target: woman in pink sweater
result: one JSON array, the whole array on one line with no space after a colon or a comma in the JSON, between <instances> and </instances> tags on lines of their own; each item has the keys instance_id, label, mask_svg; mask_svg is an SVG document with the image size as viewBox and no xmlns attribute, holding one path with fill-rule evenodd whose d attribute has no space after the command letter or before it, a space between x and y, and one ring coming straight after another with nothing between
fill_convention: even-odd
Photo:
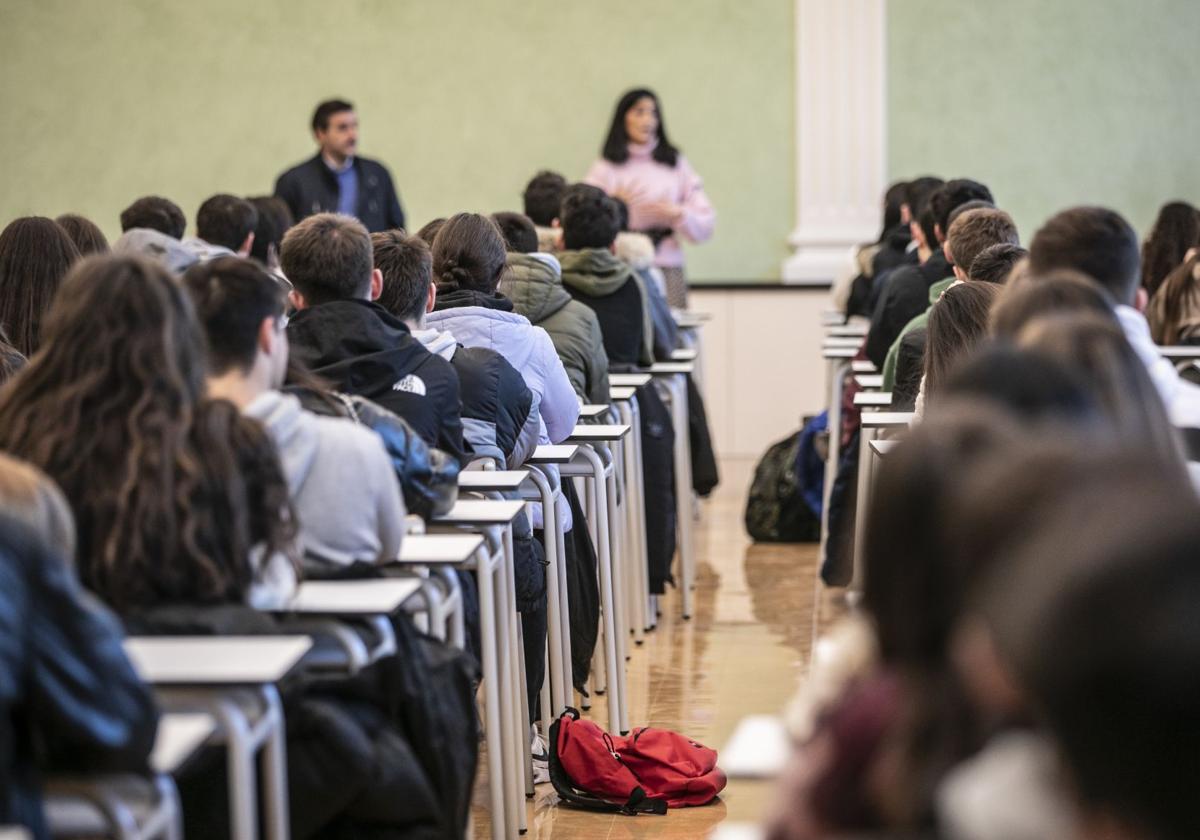
<instances>
[{"instance_id":1,"label":"woman in pink sweater","mask_svg":"<svg viewBox=\"0 0 1200 840\"><path fill-rule=\"evenodd\" d=\"M631 230L647 233L656 245L655 264L662 269L666 279L668 300L673 307L686 308L687 290L683 255L677 236L695 243L706 241L713 233L715 213L704 191L701 179L677 148L668 141L657 96L649 89L634 89L624 94L618 102L601 158L592 165L584 180L623 200L629 208Z\"/></svg>"}]
</instances>

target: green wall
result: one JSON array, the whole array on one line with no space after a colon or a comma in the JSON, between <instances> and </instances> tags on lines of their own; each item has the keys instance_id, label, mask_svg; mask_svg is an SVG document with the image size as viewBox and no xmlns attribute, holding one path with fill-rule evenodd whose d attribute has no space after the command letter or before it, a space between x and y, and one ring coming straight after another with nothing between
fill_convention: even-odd
<instances>
[{"instance_id":1,"label":"green wall","mask_svg":"<svg viewBox=\"0 0 1200 840\"><path fill-rule=\"evenodd\" d=\"M1195 0L1006 0L994 3L957 0L889 0L889 171L898 178L931 172L945 177L970 176L988 183L1000 205L1012 212L1026 242L1049 215L1072 204L1099 203L1118 209L1144 235L1161 204L1176 197L1200 203L1200 168L1196 151L1200 138L1200 114L1196 97L1200 76L1200 3Z\"/></svg>"},{"instance_id":2,"label":"green wall","mask_svg":"<svg viewBox=\"0 0 1200 840\"><path fill-rule=\"evenodd\" d=\"M361 151L390 165L412 225L453 211L519 209L519 194L533 171L546 166L580 178L596 155L618 94L631 85L646 84L660 91L670 133L702 175L719 215L715 239L690 251L691 275L698 280L777 278L793 213L792 4L789 0L608 0L598 3L563 0L325 0L193 0L0 0L0 98L6 114L0 126L0 221L28 213L84 212L114 236L120 209L140 194L161 193L178 202L190 219L205 196L220 191L248 194L268 192L281 169L313 153L307 121L317 100L339 94L357 103L362 124Z\"/></svg>"}]
</instances>

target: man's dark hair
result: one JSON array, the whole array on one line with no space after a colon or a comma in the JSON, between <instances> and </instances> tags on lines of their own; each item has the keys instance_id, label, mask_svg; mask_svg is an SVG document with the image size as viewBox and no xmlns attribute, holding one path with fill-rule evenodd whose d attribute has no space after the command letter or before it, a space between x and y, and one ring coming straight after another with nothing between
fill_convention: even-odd
<instances>
[{"instance_id":1,"label":"man's dark hair","mask_svg":"<svg viewBox=\"0 0 1200 840\"><path fill-rule=\"evenodd\" d=\"M152 229L176 239L181 239L186 229L186 217L179 206L167 199L159 196L146 196L136 200L120 214L120 221L123 232L138 228Z\"/></svg>"},{"instance_id":2,"label":"man's dark hair","mask_svg":"<svg viewBox=\"0 0 1200 840\"><path fill-rule=\"evenodd\" d=\"M932 176L921 176L910 181L906 185L903 202L909 206L911 216L915 220L919 209L928 199L931 193L945 183L940 177Z\"/></svg>"},{"instance_id":3,"label":"man's dark hair","mask_svg":"<svg viewBox=\"0 0 1200 840\"><path fill-rule=\"evenodd\" d=\"M564 195L559 218L563 233L564 247L569 250L588 248L608 248L615 240L620 228L619 214L616 205L600 188L585 184L575 184L568 188Z\"/></svg>"},{"instance_id":4,"label":"man's dark hair","mask_svg":"<svg viewBox=\"0 0 1200 840\"><path fill-rule=\"evenodd\" d=\"M958 215L951 223L947 231L948 248L953 264L966 272L979 254L991 246L1004 243L1019 246L1019 236L1015 223L1009 214L999 209L985 207L970 210Z\"/></svg>"},{"instance_id":5,"label":"man's dark hair","mask_svg":"<svg viewBox=\"0 0 1200 840\"><path fill-rule=\"evenodd\" d=\"M267 265L269 246L274 244L277 256L281 246L282 240L287 231L295 223L290 208L284 200L276 196L256 196L245 199L257 210L258 218L254 231L255 235L250 254L255 259L261 264Z\"/></svg>"},{"instance_id":6,"label":"man's dark hair","mask_svg":"<svg viewBox=\"0 0 1200 840\"><path fill-rule=\"evenodd\" d=\"M339 99L331 99L322 102L318 105L313 114L311 125L314 132L326 130L332 116L338 113L355 110L353 104L347 101Z\"/></svg>"},{"instance_id":7,"label":"man's dark hair","mask_svg":"<svg viewBox=\"0 0 1200 840\"><path fill-rule=\"evenodd\" d=\"M371 234L375 267L383 274L383 288L377 302L399 319L418 321L424 312L432 277L432 258L429 246L421 239L398 230L391 230Z\"/></svg>"},{"instance_id":8,"label":"man's dark hair","mask_svg":"<svg viewBox=\"0 0 1200 840\"><path fill-rule=\"evenodd\" d=\"M949 229L957 218L966 212L979 209L997 209L991 202L977 199L965 203L954 208L950 213L945 231L948 237Z\"/></svg>"},{"instance_id":9,"label":"man's dark hair","mask_svg":"<svg viewBox=\"0 0 1200 840\"><path fill-rule=\"evenodd\" d=\"M1075 207L1054 215L1035 235L1030 246L1030 271L1036 275L1062 268L1078 271L1092 278L1119 303L1132 304L1139 281L1140 254L1136 234L1121 215L1110 209L1098 207Z\"/></svg>"},{"instance_id":10,"label":"man's dark hair","mask_svg":"<svg viewBox=\"0 0 1200 840\"><path fill-rule=\"evenodd\" d=\"M525 253L531 253L538 250L538 242L537 233L532 221L525 215L513 212L499 212L492 215L493 220L499 228L503 236L508 252Z\"/></svg>"},{"instance_id":11,"label":"man's dark hair","mask_svg":"<svg viewBox=\"0 0 1200 840\"><path fill-rule=\"evenodd\" d=\"M934 216L929 198L927 196L922 204L914 210L914 218L921 230L927 246L932 250L936 251L939 246L936 234Z\"/></svg>"},{"instance_id":12,"label":"man's dark hair","mask_svg":"<svg viewBox=\"0 0 1200 840\"><path fill-rule=\"evenodd\" d=\"M989 246L977 255L965 270L971 281L1001 284L1005 283L1017 262L1028 255L1028 251L1018 245L1005 242Z\"/></svg>"},{"instance_id":13,"label":"man's dark hair","mask_svg":"<svg viewBox=\"0 0 1200 840\"><path fill-rule=\"evenodd\" d=\"M196 218L196 236L208 243L236 251L242 246L248 236L253 233L258 222L258 212L252 204L245 200L229 194L217 194L206 200L199 208Z\"/></svg>"},{"instance_id":14,"label":"man's dark hair","mask_svg":"<svg viewBox=\"0 0 1200 840\"><path fill-rule=\"evenodd\" d=\"M950 213L957 207L973 200L982 200L994 205L994 199L989 189L981 183L968 179L955 179L948 181L930 195L930 201L935 223L940 229L943 239L948 229Z\"/></svg>"},{"instance_id":15,"label":"man's dark hair","mask_svg":"<svg viewBox=\"0 0 1200 840\"><path fill-rule=\"evenodd\" d=\"M617 209L620 233L629 231L629 211L628 206L624 200L610 195L609 198Z\"/></svg>"},{"instance_id":16,"label":"man's dark hair","mask_svg":"<svg viewBox=\"0 0 1200 840\"><path fill-rule=\"evenodd\" d=\"M281 266L288 279L310 305L345 299L366 298L369 292L373 263L372 245L369 233L360 221L350 216L331 213L321 213L308 217L290 229L284 238L281 250Z\"/></svg>"},{"instance_id":17,"label":"man's dark hair","mask_svg":"<svg viewBox=\"0 0 1200 840\"><path fill-rule=\"evenodd\" d=\"M222 257L192 266L183 276L182 282L192 299L198 319L207 338L209 374L220 375L234 369L244 372L250 369L256 359L259 328L265 318L281 318L285 311L285 298L279 284L254 261L237 257Z\"/></svg>"},{"instance_id":18,"label":"man's dark hair","mask_svg":"<svg viewBox=\"0 0 1200 840\"><path fill-rule=\"evenodd\" d=\"M538 226L549 227L558 216L564 191L567 187L567 182L563 176L555 172L542 169L528 183L523 194L524 213Z\"/></svg>"}]
</instances>

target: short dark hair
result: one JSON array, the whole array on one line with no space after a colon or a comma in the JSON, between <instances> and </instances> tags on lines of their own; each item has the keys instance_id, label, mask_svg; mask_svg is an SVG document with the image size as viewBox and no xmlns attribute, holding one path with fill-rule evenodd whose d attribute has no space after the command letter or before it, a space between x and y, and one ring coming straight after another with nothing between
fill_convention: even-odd
<instances>
[{"instance_id":1,"label":"short dark hair","mask_svg":"<svg viewBox=\"0 0 1200 840\"><path fill-rule=\"evenodd\" d=\"M433 271L439 287L479 291L489 294L495 292L505 269L507 254L502 236L497 226L489 217L471 213L458 213L448 219L438 232L432 245Z\"/></svg>"},{"instance_id":2,"label":"short dark hair","mask_svg":"<svg viewBox=\"0 0 1200 840\"><path fill-rule=\"evenodd\" d=\"M1075 270L1090 277L1122 304L1133 303L1139 280L1140 256L1137 238L1132 228L1120 214L1108 208L1083 206L1069 209L1055 215L1035 234L1030 247L1030 270L1038 274L1061 268Z\"/></svg>"},{"instance_id":3,"label":"short dark hair","mask_svg":"<svg viewBox=\"0 0 1200 840\"><path fill-rule=\"evenodd\" d=\"M194 265L183 275L182 282L192 299L198 319L207 338L209 372L220 376L233 368L245 372L255 363L258 332L263 319L281 317L285 311L285 297L278 283L254 261L237 257L222 257Z\"/></svg>"},{"instance_id":4,"label":"short dark hair","mask_svg":"<svg viewBox=\"0 0 1200 840\"><path fill-rule=\"evenodd\" d=\"M619 214L615 204L600 188L586 184L575 184L568 188L564 195L559 218L563 233L564 247L569 250L588 248L606 248L611 246L620 230Z\"/></svg>"},{"instance_id":5,"label":"short dark hair","mask_svg":"<svg viewBox=\"0 0 1200 840\"><path fill-rule=\"evenodd\" d=\"M538 242L537 233L533 223L527 216L513 212L497 212L491 217L502 233L508 251L520 253L531 253L538 250Z\"/></svg>"},{"instance_id":6,"label":"short dark hair","mask_svg":"<svg viewBox=\"0 0 1200 840\"><path fill-rule=\"evenodd\" d=\"M1079 272L1063 269L1039 276L1028 276L1005 286L1004 292L991 310L989 329L995 338L1014 340L1027 323L1037 318L1056 313L1092 312L1116 321L1112 300L1105 290Z\"/></svg>"},{"instance_id":7,"label":"short dark hair","mask_svg":"<svg viewBox=\"0 0 1200 840\"><path fill-rule=\"evenodd\" d=\"M561 174L547 170L541 170L528 183L523 194L524 212L535 224L544 227L549 227L554 219L558 217L563 193L567 187L567 181Z\"/></svg>"},{"instance_id":8,"label":"short dark hair","mask_svg":"<svg viewBox=\"0 0 1200 840\"><path fill-rule=\"evenodd\" d=\"M75 244L81 256L109 253L110 248L106 238L98 226L88 218L77 214L63 214L56 218L56 222L65 230Z\"/></svg>"},{"instance_id":9,"label":"short dark hair","mask_svg":"<svg viewBox=\"0 0 1200 840\"><path fill-rule=\"evenodd\" d=\"M338 113L355 110L353 104L345 100L335 98L319 103L312 116L311 127L314 132L327 130L330 117Z\"/></svg>"},{"instance_id":10,"label":"short dark hair","mask_svg":"<svg viewBox=\"0 0 1200 840\"><path fill-rule=\"evenodd\" d=\"M160 196L146 196L136 200L120 214L122 233L137 228L152 229L176 239L182 239L186 229L186 218L180 207L170 200Z\"/></svg>"},{"instance_id":11,"label":"short dark hair","mask_svg":"<svg viewBox=\"0 0 1200 840\"><path fill-rule=\"evenodd\" d=\"M993 208L981 208L967 211L957 216L946 231L950 254L954 264L966 272L980 253L996 244L1019 245L1019 236L1015 223L1007 212Z\"/></svg>"},{"instance_id":12,"label":"short dark hair","mask_svg":"<svg viewBox=\"0 0 1200 840\"><path fill-rule=\"evenodd\" d=\"M257 210L258 218L254 231L255 235L250 254L255 259L261 264L266 265L270 245L274 245L278 256L283 237L294 223L292 212L284 200L276 196L256 196L245 199Z\"/></svg>"},{"instance_id":13,"label":"short dark hair","mask_svg":"<svg viewBox=\"0 0 1200 840\"><path fill-rule=\"evenodd\" d=\"M224 247L236 251L254 231L258 222L258 212L248 201L229 194L217 194L207 199L199 208L196 218L196 236L208 243Z\"/></svg>"},{"instance_id":14,"label":"short dark hair","mask_svg":"<svg viewBox=\"0 0 1200 840\"><path fill-rule=\"evenodd\" d=\"M432 276L432 258L429 246L420 237L409 235L399 229L373 233L371 239L374 257L374 267L382 273L383 287L377 302L400 320L419 320L424 311Z\"/></svg>"},{"instance_id":15,"label":"short dark hair","mask_svg":"<svg viewBox=\"0 0 1200 840\"><path fill-rule=\"evenodd\" d=\"M311 305L337 300L366 297L369 291L373 266L373 252L369 234L361 222L352 216L330 213L320 213L306 218L290 229L283 239L281 250L281 266L288 279Z\"/></svg>"},{"instance_id":16,"label":"short dark hair","mask_svg":"<svg viewBox=\"0 0 1200 840\"><path fill-rule=\"evenodd\" d=\"M918 177L907 183L903 200L909 207L911 217L915 220L920 207L924 205L933 191L942 186L946 182L940 177L927 175Z\"/></svg>"},{"instance_id":17,"label":"short dark hair","mask_svg":"<svg viewBox=\"0 0 1200 840\"><path fill-rule=\"evenodd\" d=\"M949 218L952 211L959 206L973 200L981 200L994 204L993 195L985 185L970 179L960 178L948 181L930 195L930 202L935 223L944 237L949 227Z\"/></svg>"},{"instance_id":18,"label":"short dark hair","mask_svg":"<svg viewBox=\"0 0 1200 840\"><path fill-rule=\"evenodd\" d=\"M914 212L914 218L921 230L927 246L934 250L938 249L939 243L936 234L934 216L929 198L927 196L923 202Z\"/></svg>"},{"instance_id":19,"label":"short dark hair","mask_svg":"<svg viewBox=\"0 0 1200 840\"><path fill-rule=\"evenodd\" d=\"M422 240L428 245L432 246L433 241L440 230L447 220L445 217L438 217L428 222L421 228L417 231L416 236Z\"/></svg>"},{"instance_id":20,"label":"short dark hair","mask_svg":"<svg viewBox=\"0 0 1200 840\"><path fill-rule=\"evenodd\" d=\"M965 270L970 280L978 282L987 282L999 284L1005 283L1017 263L1028 255L1028 251L1018 245L1002 242L988 247L978 254Z\"/></svg>"}]
</instances>

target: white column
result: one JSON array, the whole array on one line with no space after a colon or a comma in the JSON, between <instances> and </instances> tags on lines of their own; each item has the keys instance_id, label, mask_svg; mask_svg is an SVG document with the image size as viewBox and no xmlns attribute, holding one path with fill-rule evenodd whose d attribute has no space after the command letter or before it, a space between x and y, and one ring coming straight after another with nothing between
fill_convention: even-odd
<instances>
[{"instance_id":1,"label":"white column","mask_svg":"<svg viewBox=\"0 0 1200 840\"><path fill-rule=\"evenodd\" d=\"M882 195L885 188L886 124L886 0L796 0L796 227L788 239L795 252L783 265L784 282L815 285L828 284L846 264L851 247L876 238L881 220Z\"/></svg>"}]
</instances>

